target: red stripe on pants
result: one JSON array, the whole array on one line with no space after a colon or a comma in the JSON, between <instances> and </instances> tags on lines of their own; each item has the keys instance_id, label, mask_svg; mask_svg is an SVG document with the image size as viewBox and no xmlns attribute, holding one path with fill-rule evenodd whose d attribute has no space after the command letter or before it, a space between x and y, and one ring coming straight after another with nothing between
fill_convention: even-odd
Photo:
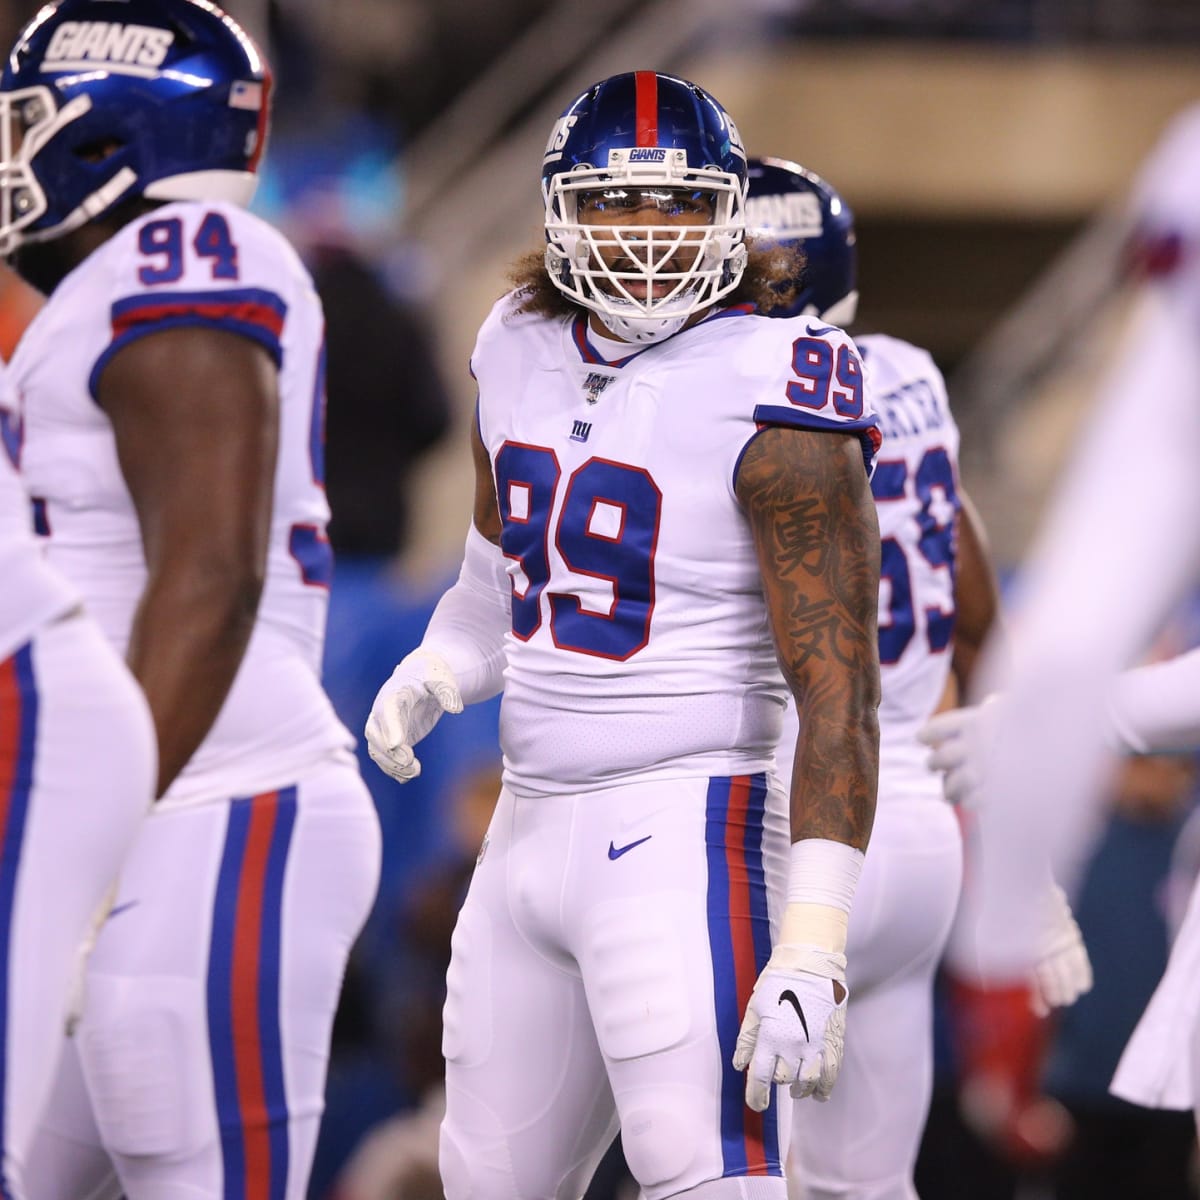
<instances>
[{"instance_id":1,"label":"red stripe on pants","mask_svg":"<svg viewBox=\"0 0 1200 1200\"><path fill-rule=\"evenodd\" d=\"M0 662L0 849L3 848L8 826L12 798L17 784L21 743L23 704L17 673L15 656Z\"/></svg>"},{"instance_id":2,"label":"red stripe on pants","mask_svg":"<svg viewBox=\"0 0 1200 1200\"><path fill-rule=\"evenodd\" d=\"M233 1047L240 1110L242 1119L246 1177L245 1200L265 1200L270 1194L271 1159L263 1071L263 1053L258 1008L260 981L260 950L264 892L268 859L277 812L278 792L253 798L239 885L233 942L231 989Z\"/></svg>"},{"instance_id":3,"label":"red stripe on pants","mask_svg":"<svg viewBox=\"0 0 1200 1200\"><path fill-rule=\"evenodd\" d=\"M751 778L741 775L730 780L730 796L726 820L726 850L729 879L729 912L738 1008L738 1013L744 1015L757 978L750 900L750 883L745 850ZM748 1175L767 1175L767 1166L764 1143L762 1114L743 1106L745 1148Z\"/></svg>"}]
</instances>

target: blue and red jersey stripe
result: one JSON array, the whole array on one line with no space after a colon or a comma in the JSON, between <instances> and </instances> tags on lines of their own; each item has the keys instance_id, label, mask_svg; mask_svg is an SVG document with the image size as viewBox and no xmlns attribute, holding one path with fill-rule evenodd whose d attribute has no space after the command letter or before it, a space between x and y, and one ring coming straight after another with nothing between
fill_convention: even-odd
<instances>
[{"instance_id":1,"label":"blue and red jersey stripe","mask_svg":"<svg viewBox=\"0 0 1200 1200\"><path fill-rule=\"evenodd\" d=\"M878 419L873 413L858 419L842 420L783 405L760 404L755 407L752 417L759 430L774 426L857 435L862 451L864 464L869 476L873 471L876 457L883 444L883 436ZM739 469L735 467L735 481Z\"/></svg>"},{"instance_id":2,"label":"blue and red jersey stripe","mask_svg":"<svg viewBox=\"0 0 1200 1200\"><path fill-rule=\"evenodd\" d=\"M232 801L215 897L207 987L209 1035L224 1168L223 1200L284 1200L289 1167L288 1115L280 1025L280 978L283 880L296 814L295 787Z\"/></svg>"},{"instance_id":3,"label":"blue and red jersey stripe","mask_svg":"<svg viewBox=\"0 0 1200 1200\"><path fill-rule=\"evenodd\" d=\"M3 1174L5 1118L8 1102L8 1023L10 996L10 960L13 917L22 845L34 781L34 766L39 710L39 700L32 658L32 647L27 644L0 664L0 1200L8 1200L11 1194L9 1183Z\"/></svg>"},{"instance_id":4,"label":"blue and red jersey stripe","mask_svg":"<svg viewBox=\"0 0 1200 1200\"><path fill-rule=\"evenodd\" d=\"M278 368L282 363L282 338L288 310L286 302L274 292L258 287L188 292L156 292L137 295L113 302L110 315L112 339L95 363L89 376L89 389L94 399L101 374L115 353L140 337L180 327L202 326L234 333L257 342L267 350Z\"/></svg>"},{"instance_id":5,"label":"blue and red jersey stripe","mask_svg":"<svg viewBox=\"0 0 1200 1200\"><path fill-rule=\"evenodd\" d=\"M745 1077L732 1066L738 1030L755 983L771 952L770 927L763 853L763 833L767 791L765 774L710 779L707 797L706 840L708 868L707 915L713 966L716 1019L721 1058L720 1113L724 1177L782 1175L776 1105L758 1114L744 1104Z\"/></svg>"}]
</instances>

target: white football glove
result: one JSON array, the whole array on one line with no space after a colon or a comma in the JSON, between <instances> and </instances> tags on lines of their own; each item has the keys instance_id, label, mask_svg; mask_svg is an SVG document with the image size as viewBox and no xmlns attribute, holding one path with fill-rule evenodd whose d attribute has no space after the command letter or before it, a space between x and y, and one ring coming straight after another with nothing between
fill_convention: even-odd
<instances>
[{"instance_id":1,"label":"white football glove","mask_svg":"<svg viewBox=\"0 0 1200 1200\"><path fill-rule=\"evenodd\" d=\"M430 732L444 712L455 714L462 712L463 703L454 673L444 659L438 654L419 648L403 658L376 696L365 729L369 756L387 774L402 784L420 775L421 765L412 747Z\"/></svg>"},{"instance_id":2,"label":"white football glove","mask_svg":"<svg viewBox=\"0 0 1200 1200\"><path fill-rule=\"evenodd\" d=\"M1052 1008L1069 1006L1091 989L1093 982L1092 966L1080 929L1074 917L1065 893L1059 885L1052 885L1047 901L1046 919L1039 944L1039 956L1033 971L1032 1007L1037 1015L1045 1017Z\"/></svg>"},{"instance_id":3,"label":"white football glove","mask_svg":"<svg viewBox=\"0 0 1200 1200\"><path fill-rule=\"evenodd\" d=\"M994 733L996 707L994 703L995 697L988 697L982 704L948 710L933 716L917 734L918 740L932 748L927 763L930 768L942 772L944 792L948 801L965 808L977 807L982 764L990 748Z\"/></svg>"},{"instance_id":4,"label":"white football glove","mask_svg":"<svg viewBox=\"0 0 1200 1200\"><path fill-rule=\"evenodd\" d=\"M791 1095L798 1099L811 1095L818 1100L828 1100L843 1058L847 992L845 984L846 956L805 945L777 945L755 984L738 1036L733 1061L736 1070L747 1070L746 1104L760 1113L768 1107L773 1084L791 1084Z\"/></svg>"}]
</instances>

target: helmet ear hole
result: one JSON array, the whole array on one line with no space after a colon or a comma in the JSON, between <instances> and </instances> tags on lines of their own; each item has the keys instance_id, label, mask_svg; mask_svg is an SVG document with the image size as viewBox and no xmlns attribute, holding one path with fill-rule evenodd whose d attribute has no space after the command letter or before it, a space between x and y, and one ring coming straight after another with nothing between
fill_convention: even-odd
<instances>
[{"instance_id":1,"label":"helmet ear hole","mask_svg":"<svg viewBox=\"0 0 1200 1200\"><path fill-rule=\"evenodd\" d=\"M124 142L114 138L99 138L87 142L74 148L72 152L75 157L81 161L91 164L100 164L124 148Z\"/></svg>"},{"instance_id":2,"label":"helmet ear hole","mask_svg":"<svg viewBox=\"0 0 1200 1200\"><path fill-rule=\"evenodd\" d=\"M744 243L739 245L727 259L724 265L722 275L722 287L732 289L740 280L745 268L748 256L747 248Z\"/></svg>"},{"instance_id":3,"label":"helmet ear hole","mask_svg":"<svg viewBox=\"0 0 1200 1200\"><path fill-rule=\"evenodd\" d=\"M569 289L571 285L571 271L568 259L556 250L554 246L548 244L544 256L544 264L547 274L556 285L564 289Z\"/></svg>"}]
</instances>

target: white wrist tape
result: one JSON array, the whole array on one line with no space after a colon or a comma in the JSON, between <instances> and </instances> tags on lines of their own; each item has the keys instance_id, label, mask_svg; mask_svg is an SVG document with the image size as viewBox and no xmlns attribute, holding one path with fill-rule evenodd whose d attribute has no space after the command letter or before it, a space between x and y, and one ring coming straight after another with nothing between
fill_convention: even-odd
<instances>
[{"instance_id":1,"label":"white wrist tape","mask_svg":"<svg viewBox=\"0 0 1200 1200\"><path fill-rule=\"evenodd\" d=\"M782 922L779 940L780 945L808 944L839 954L845 950L849 912L864 860L863 852L843 843L825 839L802 839L792 844L787 903Z\"/></svg>"},{"instance_id":2,"label":"white wrist tape","mask_svg":"<svg viewBox=\"0 0 1200 1200\"><path fill-rule=\"evenodd\" d=\"M440 599L426 629L420 648L442 656L453 672L465 704L476 703L496 695L503 688L504 638L511 626L511 587L502 552L483 537L472 524L467 536L462 567L457 581Z\"/></svg>"},{"instance_id":3,"label":"white wrist tape","mask_svg":"<svg viewBox=\"0 0 1200 1200\"><path fill-rule=\"evenodd\" d=\"M789 904L802 903L823 905L849 912L864 862L864 852L844 843L827 839L805 838L791 844L791 858L787 899Z\"/></svg>"},{"instance_id":4,"label":"white wrist tape","mask_svg":"<svg viewBox=\"0 0 1200 1200\"><path fill-rule=\"evenodd\" d=\"M844 954L848 930L848 913L834 907L806 904L787 904L782 918L779 938L774 951L799 947L814 947L830 953Z\"/></svg>"}]
</instances>

